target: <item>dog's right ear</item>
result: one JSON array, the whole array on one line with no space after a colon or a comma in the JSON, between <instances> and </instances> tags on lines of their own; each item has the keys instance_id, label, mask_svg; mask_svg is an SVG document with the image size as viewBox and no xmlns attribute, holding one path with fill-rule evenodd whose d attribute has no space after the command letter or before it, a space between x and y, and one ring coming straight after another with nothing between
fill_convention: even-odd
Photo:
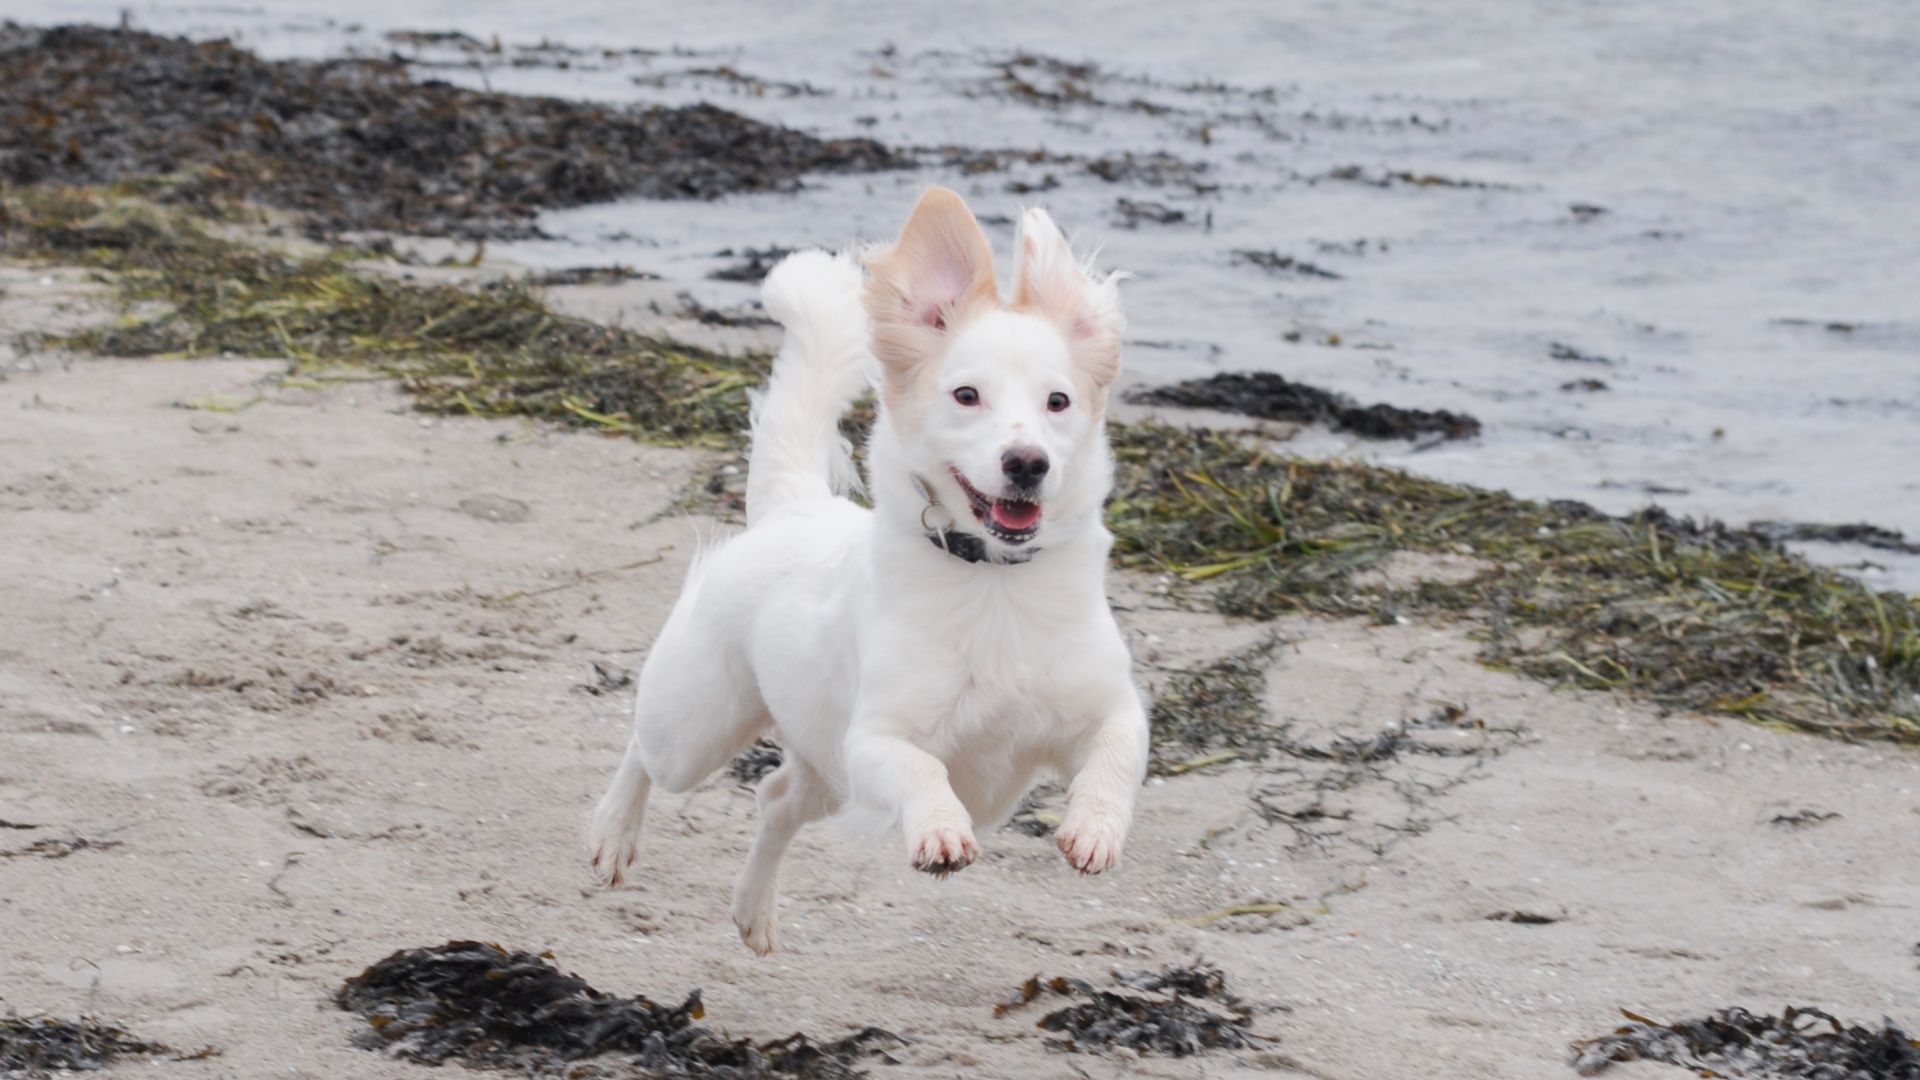
<instances>
[{"instance_id":1,"label":"dog's right ear","mask_svg":"<svg viewBox=\"0 0 1920 1080\"><path fill-rule=\"evenodd\" d=\"M871 277L866 289L866 307L872 323L873 349L891 386L899 386L915 368L940 353L951 330L968 318L998 305L990 244L961 196L948 189L934 186L920 198L895 245L870 259Z\"/></svg>"}]
</instances>

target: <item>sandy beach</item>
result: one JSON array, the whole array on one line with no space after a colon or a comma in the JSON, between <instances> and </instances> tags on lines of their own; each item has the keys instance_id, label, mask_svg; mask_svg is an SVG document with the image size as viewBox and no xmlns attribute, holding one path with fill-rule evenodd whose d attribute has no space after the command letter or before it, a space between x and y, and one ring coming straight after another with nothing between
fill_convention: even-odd
<instances>
[{"instance_id":1,"label":"sandy beach","mask_svg":"<svg viewBox=\"0 0 1920 1080\"><path fill-rule=\"evenodd\" d=\"M1120 0L1098 21L1033 18L1026 4L696 7L568 0L540 8L22 0L0 25L0 1076L44 1076L16 1047L51 1044L49 1021L90 1021L162 1046L110 1064L110 1076L253 1079L441 1077L391 1023L407 1010L390 998L363 1015L341 1007L342 984L402 950L497 942L524 974L550 962L611 998L568 990L572 1002L663 1015L698 992L666 1038L543 1058L552 1047L485 1024L446 1068L500 1066L497 1076L831 1080L1276 1076L1322 1080L1920 1080L1920 336L1911 308L1920 37L1899 0L1683 8L1382 2L1363 11L1217 1L1197 13ZM983 858L948 881L910 868L903 842L832 824L803 831L784 864L779 950L759 959L742 947L727 914L754 828L753 765L765 748L681 797L657 795L623 889L594 885L585 824L628 733L632 683L700 545L739 526L748 390L766 376L772 321L755 301L760 275L787 250L894 236L929 184L960 190L1003 257L1017 214L1044 204L1103 267L1131 271L1114 439L1110 597L1153 706L1153 765L1121 867L1082 878L1054 847L1064 795L1040 787L1005 826L980 824ZM1795 1027L1769 1064L1728 1061L1736 1008ZM536 1012L517 996L547 976L476 978L487 1007ZM1844 1070L1784 1060L1807 1051L1859 1052ZM451 1043L456 1009L441 997L423 1023Z\"/></svg>"},{"instance_id":2,"label":"sandy beach","mask_svg":"<svg viewBox=\"0 0 1920 1080\"><path fill-rule=\"evenodd\" d=\"M126 1077L438 1076L353 1045L366 1023L332 1004L340 981L395 950L469 937L541 953L606 991L672 1001L701 987L710 1026L762 1040L801 1031L826 1040L874 1024L904 1036L876 1077L1290 1076L1346 1079L1569 1076L1568 1042L1610 1031L1624 1009L1668 1020L1730 1006L1815 1005L1862 1023L1887 1015L1912 1025L1920 758L1896 747L1844 743L1658 710L1621 696L1563 691L1484 668L1458 625L1298 618L1257 625L1177 608L1152 578L1121 574L1111 585L1147 687L1278 633L1266 684L1269 715L1301 743L1393 733L1397 752L1360 768L1299 758L1226 764L1149 782L1123 867L1104 878L1074 877L1045 837L989 831L983 862L942 883L913 872L896 844L819 828L803 834L786 866L781 951L755 960L726 921L727 893L751 834L752 793L727 774L655 807L633 886L609 893L591 886L582 826L625 741L629 672L644 655L699 537L726 526L673 508L711 458L529 423L422 416L386 381L308 388L276 361L124 361L8 351L0 407L0 920L6 927L0 1010L100 1017L207 1059L116 1064ZM1257 1048L1186 1059L1050 1051L1033 1007L994 1015L1028 976L1108 977L1198 959L1213 962L1256 1011ZM5 267L0 339L111 317L83 274ZM1667 1065L1621 1064L1608 1077L1680 1076ZM1448 573L1447 566L1406 563L1390 573Z\"/></svg>"}]
</instances>

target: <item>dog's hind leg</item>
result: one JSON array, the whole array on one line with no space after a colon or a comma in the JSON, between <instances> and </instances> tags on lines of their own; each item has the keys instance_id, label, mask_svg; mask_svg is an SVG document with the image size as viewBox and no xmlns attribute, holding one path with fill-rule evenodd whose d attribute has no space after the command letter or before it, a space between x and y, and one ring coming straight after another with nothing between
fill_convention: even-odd
<instances>
[{"instance_id":1,"label":"dog's hind leg","mask_svg":"<svg viewBox=\"0 0 1920 1080\"><path fill-rule=\"evenodd\" d=\"M652 650L638 680L633 732L618 772L594 814L589 839L594 869L602 882L618 886L635 860L647 798L655 785L672 794L687 791L718 769L770 727L770 718L748 671L731 661L725 644L696 618L677 610Z\"/></svg>"},{"instance_id":2,"label":"dog's hind leg","mask_svg":"<svg viewBox=\"0 0 1920 1080\"><path fill-rule=\"evenodd\" d=\"M602 884L618 887L624 883L625 872L637 858L637 846L652 782L640 754L637 739L631 739L614 780L596 808L589 834L592 869Z\"/></svg>"},{"instance_id":3,"label":"dog's hind leg","mask_svg":"<svg viewBox=\"0 0 1920 1080\"><path fill-rule=\"evenodd\" d=\"M817 773L803 762L789 755L784 763L762 781L756 793L759 810L758 830L746 865L735 887L732 916L743 942L756 954L767 955L775 946L778 865L790 841L802 826L826 816L837 809L837 802Z\"/></svg>"}]
</instances>

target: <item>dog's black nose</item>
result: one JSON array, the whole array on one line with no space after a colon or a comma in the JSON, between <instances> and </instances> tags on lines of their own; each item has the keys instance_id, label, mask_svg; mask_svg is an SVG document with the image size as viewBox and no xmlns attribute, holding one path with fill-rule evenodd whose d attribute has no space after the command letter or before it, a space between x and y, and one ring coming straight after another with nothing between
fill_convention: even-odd
<instances>
[{"instance_id":1,"label":"dog's black nose","mask_svg":"<svg viewBox=\"0 0 1920 1080\"><path fill-rule=\"evenodd\" d=\"M1049 460L1044 451L1030 447L1018 447L1005 451L1002 458L1003 472L1015 486L1024 488L1038 486L1049 470Z\"/></svg>"}]
</instances>

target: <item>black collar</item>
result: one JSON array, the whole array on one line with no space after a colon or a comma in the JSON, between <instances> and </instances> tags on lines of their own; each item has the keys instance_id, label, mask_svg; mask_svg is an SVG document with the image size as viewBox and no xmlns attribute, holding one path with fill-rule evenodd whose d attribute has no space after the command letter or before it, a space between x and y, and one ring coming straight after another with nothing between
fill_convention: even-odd
<instances>
[{"instance_id":1,"label":"black collar","mask_svg":"<svg viewBox=\"0 0 1920 1080\"><path fill-rule=\"evenodd\" d=\"M911 478L926 504L919 517L930 543L947 554L970 564L987 563L998 565L1020 564L1029 561L1039 548L1016 549L996 556L989 548L984 537L959 531L950 526L936 527L928 522L928 511L937 511L952 521L953 515L935 499L930 487L917 475Z\"/></svg>"},{"instance_id":2,"label":"black collar","mask_svg":"<svg viewBox=\"0 0 1920 1080\"><path fill-rule=\"evenodd\" d=\"M936 547L957 558L969 563L979 563L990 558L984 539L976 535L946 529L927 533L927 539Z\"/></svg>"},{"instance_id":3,"label":"black collar","mask_svg":"<svg viewBox=\"0 0 1920 1080\"><path fill-rule=\"evenodd\" d=\"M927 532L927 539L936 547L957 558L969 563L987 562L1002 565L1026 563L1039 550L1032 548L1017 549L995 558L990 552L984 539L977 535L949 529Z\"/></svg>"}]
</instances>

